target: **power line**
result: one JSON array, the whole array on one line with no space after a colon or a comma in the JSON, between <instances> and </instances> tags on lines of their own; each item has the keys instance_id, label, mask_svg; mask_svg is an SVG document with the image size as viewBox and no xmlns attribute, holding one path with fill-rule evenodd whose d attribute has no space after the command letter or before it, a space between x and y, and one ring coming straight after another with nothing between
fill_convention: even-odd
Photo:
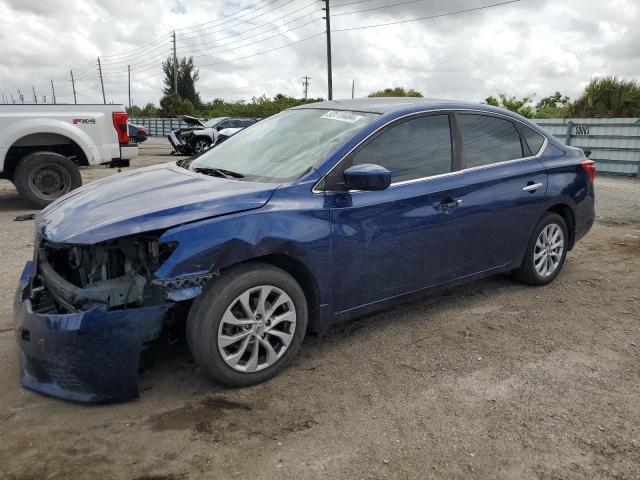
<instances>
[{"instance_id":1,"label":"power line","mask_svg":"<svg viewBox=\"0 0 640 480\"><path fill-rule=\"evenodd\" d=\"M271 49L266 50L242 57L226 60L208 64L199 65L199 67L213 66L221 64L230 63L254 57L275 51L292 45L301 43L308 40L318 37L325 34L325 32L321 32L295 41L293 41L285 44Z\"/></svg>"},{"instance_id":2,"label":"power line","mask_svg":"<svg viewBox=\"0 0 640 480\"><path fill-rule=\"evenodd\" d=\"M332 5L332 8L338 8L355 4L358 4L368 2L373 0L358 0L356 1L350 2L336 5Z\"/></svg>"},{"instance_id":3,"label":"power line","mask_svg":"<svg viewBox=\"0 0 640 480\"><path fill-rule=\"evenodd\" d=\"M523 0L510 0L508 1L472 8L439 14L428 16L411 19L389 22L377 24L362 26L338 29L334 29L333 32L341 32L354 30L358 30L406 23L437 18L472 12L515 3L522 1Z\"/></svg>"},{"instance_id":4,"label":"power line","mask_svg":"<svg viewBox=\"0 0 640 480\"><path fill-rule=\"evenodd\" d=\"M185 27L180 29L176 29L176 31L182 31L191 29L210 24L226 18L232 17L263 2L264 0L259 1L246 7L231 14L226 15L210 21L199 24L193 25L189 27ZM275 0L269 3L274 3Z\"/></svg>"},{"instance_id":5,"label":"power line","mask_svg":"<svg viewBox=\"0 0 640 480\"><path fill-rule=\"evenodd\" d=\"M135 49L123 53L108 55L102 55L101 57L107 58L120 57L139 54L138 53L148 47L158 43L167 39L169 35L165 33L165 35L158 38L146 44L141 45Z\"/></svg>"},{"instance_id":6,"label":"power line","mask_svg":"<svg viewBox=\"0 0 640 480\"><path fill-rule=\"evenodd\" d=\"M147 50L141 50L132 55L115 60L105 61L105 65L110 64L108 65L120 64L130 62L132 58L137 58L143 55L158 55L162 51L167 49L171 46L167 40L171 40L168 37L167 39L163 39L166 43L156 45L151 47Z\"/></svg>"},{"instance_id":7,"label":"power line","mask_svg":"<svg viewBox=\"0 0 640 480\"><path fill-rule=\"evenodd\" d=\"M205 57L210 56L221 53L225 53L231 51L243 48L260 43L273 38L284 35L300 28L304 27L321 19L320 18L316 18L297 26L289 29L261 39L251 42L247 44L225 49L224 52L220 51L214 51L207 54L197 55L193 55L194 58ZM205 49L199 51L209 51ZM261 34L267 33L266 31ZM190 53L196 53L194 52L187 52Z\"/></svg>"},{"instance_id":8,"label":"power line","mask_svg":"<svg viewBox=\"0 0 640 480\"><path fill-rule=\"evenodd\" d=\"M199 32L208 30L213 27L219 27L230 22L233 22L248 15L256 13L261 10L281 0L272 0L263 6L250 11L243 15L225 21L218 24L211 25L207 27L197 29L187 32L182 33L187 36L191 36ZM209 33L214 33L220 31L226 30L234 26L246 22L247 20L254 19L253 18L246 19L239 22L233 23L222 28L217 30L214 30ZM288 0L284 3L260 15L264 15L280 8L291 3L296 0Z\"/></svg>"},{"instance_id":9,"label":"power line","mask_svg":"<svg viewBox=\"0 0 640 480\"><path fill-rule=\"evenodd\" d=\"M226 37L220 38L216 40L191 44L181 44L181 47L186 48L197 46L199 47L207 45L211 45L219 43L220 41L241 36L250 31L258 29L270 24L274 24L275 22L318 3L314 0L314 1L302 7L292 11L286 14L264 23L240 32L235 33ZM304 15L297 18L276 26L266 31L245 38L252 38L263 33L267 33L268 31L277 29L306 17L308 15ZM226 43L231 45L232 42Z\"/></svg>"},{"instance_id":10,"label":"power line","mask_svg":"<svg viewBox=\"0 0 640 480\"><path fill-rule=\"evenodd\" d=\"M332 15L333 17L349 15L357 13L367 12L375 10L384 9L404 5L420 2L425 0L409 0L407 1L401 2L393 4L380 6L371 8L342 13L334 14ZM342 6L346 6L344 3Z\"/></svg>"}]
</instances>

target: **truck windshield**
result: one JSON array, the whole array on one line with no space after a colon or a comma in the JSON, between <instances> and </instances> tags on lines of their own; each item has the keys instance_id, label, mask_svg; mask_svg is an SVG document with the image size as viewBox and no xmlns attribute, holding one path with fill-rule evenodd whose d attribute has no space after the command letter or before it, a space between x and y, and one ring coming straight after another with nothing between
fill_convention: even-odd
<instances>
[{"instance_id":1,"label":"truck windshield","mask_svg":"<svg viewBox=\"0 0 640 480\"><path fill-rule=\"evenodd\" d=\"M189 164L189 169L209 174L224 175L255 181L279 181L297 178L324 159L354 134L374 119L377 115L368 113L314 109L298 109L282 112L259 122L246 129L239 132L224 142L210 149Z\"/></svg>"}]
</instances>

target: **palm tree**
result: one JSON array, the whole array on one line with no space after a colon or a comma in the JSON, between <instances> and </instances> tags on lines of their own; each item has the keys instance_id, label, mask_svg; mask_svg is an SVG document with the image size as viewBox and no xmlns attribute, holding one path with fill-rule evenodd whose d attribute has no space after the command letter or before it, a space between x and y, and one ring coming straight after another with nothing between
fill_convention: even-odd
<instances>
[{"instance_id":1,"label":"palm tree","mask_svg":"<svg viewBox=\"0 0 640 480\"><path fill-rule=\"evenodd\" d=\"M614 76L593 79L586 87L583 95L576 103L584 108L585 112L588 116L601 117L631 117L640 115L640 87L635 80L618 79Z\"/></svg>"}]
</instances>

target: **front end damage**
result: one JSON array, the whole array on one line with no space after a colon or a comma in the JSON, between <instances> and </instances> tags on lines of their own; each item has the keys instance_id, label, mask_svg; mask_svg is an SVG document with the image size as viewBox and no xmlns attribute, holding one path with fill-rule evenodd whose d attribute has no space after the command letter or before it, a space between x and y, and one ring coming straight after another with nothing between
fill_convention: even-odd
<instances>
[{"instance_id":1,"label":"front end damage","mask_svg":"<svg viewBox=\"0 0 640 480\"><path fill-rule=\"evenodd\" d=\"M21 380L24 387L53 396L80 402L105 402L126 400L139 396L138 368L141 351L159 336L168 319L181 301L189 300L199 294L210 275L197 275L184 279L164 280L156 279L154 273L175 249L176 244L160 244L156 235L140 235L87 246L63 245L37 240L33 262L28 262L21 277L14 304L17 338L21 351Z\"/></svg>"}]
</instances>

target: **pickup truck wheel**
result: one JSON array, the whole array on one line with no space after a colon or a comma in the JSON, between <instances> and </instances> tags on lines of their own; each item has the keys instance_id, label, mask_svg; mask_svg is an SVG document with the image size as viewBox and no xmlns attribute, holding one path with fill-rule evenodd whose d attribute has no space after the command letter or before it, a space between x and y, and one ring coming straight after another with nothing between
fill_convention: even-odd
<instances>
[{"instance_id":1,"label":"pickup truck wheel","mask_svg":"<svg viewBox=\"0 0 640 480\"><path fill-rule=\"evenodd\" d=\"M291 275L271 265L249 262L222 274L212 282L198 299L192 304L187 321L187 340L195 361L212 380L229 386L242 387L258 384L271 378L283 370L293 359L301 346L307 327L307 303L302 289Z\"/></svg>"},{"instance_id":2,"label":"pickup truck wheel","mask_svg":"<svg viewBox=\"0 0 640 480\"><path fill-rule=\"evenodd\" d=\"M13 181L19 194L31 203L39 207L44 207L63 195L82 185L82 179L77 165L65 156L51 152L34 152L24 157L18 164L14 172Z\"/></svg>"},{"instance_id":3,"label":"pickup truck wheel","mask_svg":"<svg viewBox=\"0 0 640 480\"><path fill-rule=\"evenodd\" d=\"M207 139L198 139L192 142L192 148L194 155L198 155L208 149L211 142Z\"/></svg>"}]
</instances>

